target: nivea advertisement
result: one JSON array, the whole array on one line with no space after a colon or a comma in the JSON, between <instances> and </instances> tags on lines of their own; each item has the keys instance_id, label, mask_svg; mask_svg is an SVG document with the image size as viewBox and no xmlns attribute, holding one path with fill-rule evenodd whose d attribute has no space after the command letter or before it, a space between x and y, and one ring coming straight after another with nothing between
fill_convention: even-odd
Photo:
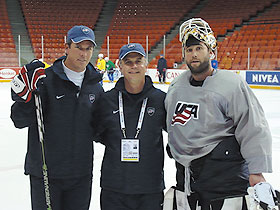
<instances>
[{"instance_id":1,"label":"nivea advertisement","mask_svg":"<svg viewBox=\"0 0 280 210\"><path fill-rule=\"evenodd\" d=\"M273 71L246 71L246 80L249 85L262 85L275 86L279 86L280 84L280 70L279 72Z\"/></svg>"}]
</instances>

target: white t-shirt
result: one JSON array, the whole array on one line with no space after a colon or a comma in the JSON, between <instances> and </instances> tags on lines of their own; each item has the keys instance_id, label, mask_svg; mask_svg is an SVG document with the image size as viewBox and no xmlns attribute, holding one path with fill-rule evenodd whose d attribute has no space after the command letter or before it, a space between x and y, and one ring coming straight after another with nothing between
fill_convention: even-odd
<instances>
[{"instance_id":1,"label":"white t-shirt","mask_svg":"<svg viewBox=\"0 0 280 210\"><path fill-rule=\"evenodd\" d=\"M64 61L62 62L64 71L69 80L73 82L73 83L81 88L82 83L84 78L84 74L86 70L85 68L85 70L81 72L77 72L70 69L65 66Z\"/></svg>"}]
</instances>

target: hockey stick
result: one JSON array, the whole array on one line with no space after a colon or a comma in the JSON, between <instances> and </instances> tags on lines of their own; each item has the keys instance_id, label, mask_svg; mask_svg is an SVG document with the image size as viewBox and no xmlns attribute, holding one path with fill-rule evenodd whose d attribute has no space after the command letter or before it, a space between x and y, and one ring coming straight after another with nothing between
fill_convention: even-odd
<instances>
[{"instance_id":1,"label":"hockey stick","mask_svg":"<svg viewBox=\"0 0 280 210\"><path fill-rule=\"evenodd\" d=\"M45 157L44 140L44 132L45 134L43 119L42 106L41 102L41 98L38 92L34 93L36 109L37 121L38 125L39 139L41 143L42 158L43 164L42 168L43 172L44 188L45 192L45 196L47 208L47 210L51 210L50 192L49 191L49 182L47 168Z\"/></svg>"}]
</instances>

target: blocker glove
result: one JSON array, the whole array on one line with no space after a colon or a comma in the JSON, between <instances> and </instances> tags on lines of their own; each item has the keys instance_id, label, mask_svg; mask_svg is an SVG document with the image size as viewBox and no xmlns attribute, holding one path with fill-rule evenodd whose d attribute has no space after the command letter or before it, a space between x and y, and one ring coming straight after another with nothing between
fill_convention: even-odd
<instances>
[{"instance_id":1,"label":"blocker glove","mask_svg":"<svg viewBox=\"0 0 280 210\"><path fill-rule=\"evenodd\" d=\"M37 89L38 81L43 78L46 77L44 68L45 64L38 60L35 60L30 63L24 66L23 66L18 75L17 74L11 82L11 87L14 92L27 103L31 100L32 96L32 92Z\"/></svg>"},{"instance_id":2,"label":"blocker glove","mask_svg":"<svg viewBox=\"0 0 280 210\"><path fill-rule=\"evenodd\" d=\"M279 210L280 204L280 193L276 190L274 190L270 184L266 182L260 182L253 187L249 187L247 191L248 191L249 196L250 200L250 210Z\"/></svg>"}]
</instances>

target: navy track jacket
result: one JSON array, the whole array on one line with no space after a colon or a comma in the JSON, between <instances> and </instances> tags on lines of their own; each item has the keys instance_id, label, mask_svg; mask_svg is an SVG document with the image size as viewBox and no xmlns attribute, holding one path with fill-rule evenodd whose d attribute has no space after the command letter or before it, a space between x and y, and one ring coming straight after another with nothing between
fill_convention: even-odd
<instances>
[{"instance_id":1,"label":"navy track jacket","mask_svg":"<svg viewBox=\"0 0 280 210\"><path fill-rule=\"evenodd\" d=\"M42 100L43 114L45 130L44 142L46 162L50 178L74 178L92 174L93 160L93 147L92 128L90 124L92 120L92 113L95 109L96 102L104 91L98 82L102 79L100 75L91 64L88 63L81 89L69 80L63 70L62 61L66 57L62 57L56 60L52 66L46 69L46 78L43 79L39 88L39 92ZM12 105L11 112L11 119L13 120L15 127L20 128L28 127L28 146L25 163L25 174L30 174L35 176L42 177L42 161L41 146L38 136L38 131L34 101L34 97L28 104L17 100L17 95L12 92L12 97L16 102Z\"/></svg>"},{"instance_id":2,"label":"navy track jacket","mask_svg":"<svg viewBox=\"0 0 280 210\"><path fill-rule=\"evenodd\" d=\"M114 88L104 94L98 102L98 111L94 112L99 116L94 117L94 124L98 124L98 129L95 133L100 135L95 139L106 146L101 173L101 188L126 194L136 194L159 193L164 189L164 179L163 168L164 156L162 130L165 129L165 124L166 114L164 106L165 93L154 87L150 77L146 76L145 84L142 92L138 94L130 94L125 90L124 83L124 78L120 78ZM148 97L148 100L144 117L142 128L139 134L140 158L139 162L121 162L121 140L123 136L120 125L119 108L119 91L121 91L123 97L125 125L126 125L126 134L127 138L134 138L136 133L136 129L142 104L144 98Z\"/></svg>"}]
</instances>

